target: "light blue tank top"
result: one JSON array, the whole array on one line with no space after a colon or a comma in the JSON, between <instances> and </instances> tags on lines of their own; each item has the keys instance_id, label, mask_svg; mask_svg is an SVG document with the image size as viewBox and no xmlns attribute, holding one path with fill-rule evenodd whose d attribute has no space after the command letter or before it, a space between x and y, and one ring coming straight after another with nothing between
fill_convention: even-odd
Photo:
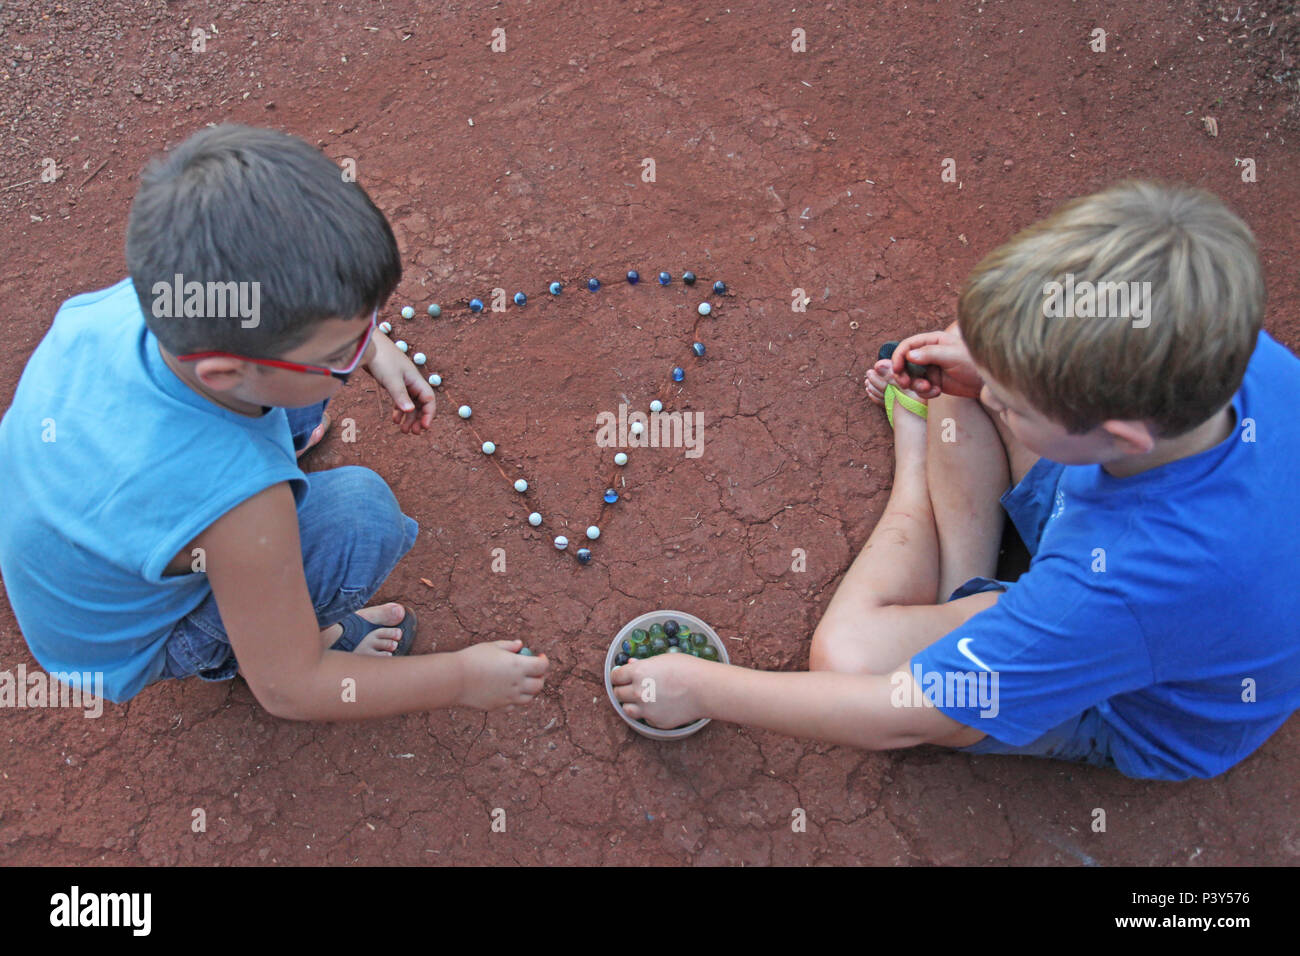
<instances>
[{"instance_id":1,"label":"light blue tank top","mask_svg":"<svg viewBox=\"0 0 1300 956\"><path fill-rule=\"evenodd\" d=\"M27 364L10 407L0 422L0 575L20 627L34 656L47 671L102 671L105 697L116 702L128 699L161 674L165 661L163 647L170 628L211 593L204 573L162 577L173 556L225 512L267 487L288 480L298 501L306 494L307 480L297 464L285 410L276 407L259 417L246 417L216 404L187 387L163 362L156 337L148 329L130 279L66 301Z\"/></svg>"}]
</instances>

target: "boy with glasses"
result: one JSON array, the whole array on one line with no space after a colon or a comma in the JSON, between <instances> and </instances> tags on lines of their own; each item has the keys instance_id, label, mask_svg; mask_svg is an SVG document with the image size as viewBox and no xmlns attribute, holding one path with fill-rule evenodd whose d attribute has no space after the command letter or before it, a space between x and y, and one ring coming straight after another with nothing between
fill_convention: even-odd
<instances>
[{"instance_id":1,"label":"boy with glasses","mask_svg":"<svg viewBox=\"0 0 1300 956\"><path fill-rule=\"evenodd\" d=\"M239 673L268 712L290 719L370 718L460 704L488 709L526 702L541 690L547 659L519 655L520 641L487 642L453 653L406 656L415 634L415 613L397 604L363 607L414 542L418 528L377 473L353 465L305 475L296 459L323 430L323 407L357 368L364 368L394 400L393 423L415 435L432 425L433 392L404 354L384 335L374 335L377 313L401 279L400 257L390 225L361 188L309 143L275 131L225 124L203 130L146 169L130 214L126 247L130 279L66 301L27 366L0 428L0 570L14 613L35 657L49 672L103 672L105 697L122 702L160 679L197 675L204 680L227 680Z\"/></svg>"}]
</instances>

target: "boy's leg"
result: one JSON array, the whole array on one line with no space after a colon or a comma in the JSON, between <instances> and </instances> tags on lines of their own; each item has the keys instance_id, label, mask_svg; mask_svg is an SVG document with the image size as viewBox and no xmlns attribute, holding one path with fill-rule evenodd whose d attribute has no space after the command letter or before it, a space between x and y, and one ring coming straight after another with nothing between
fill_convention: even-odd
<instances>
[{"instance_id":1,"label":"boy's leg","mask_svg":"<svg viewBox=\"0 0 1300 956\"><path fill-rule=\"evenodd\" d=\"M412 548L418 529L416 522L402 513L390 489L380 476L368 469L353 465L308 474L309 489L298 507L299 529L303 552L303 568L318 624L322 630L361 608L380 587L398 561ZM180 677L196 674L207 680L225 680L235 676L238 667L212 594L173 628L166 645L168 661L162 677Z\"/></svg>"},{"instance_id":2,"label":"boy's leg","mask_svg":"<svg viewBox=\"0 0 1300 956\"><path fill-rule=\"evenodd\" d=\"M909 658L997 600L997 593L980 593L949 602L948 598L959 585L974 577L991 577L995 572L1004 519L1000 497L1009 484L1020 480L1036 460L978 401L944 396L930 402L927 422L897 406L895 412L896 468L889 502L870 539L841 582L814 635L809 667L857 673L889 674ZM893 378L874 375L877 385Z\"/></svg>"},{"instance_id":3,"label":"boy's leg","mask_svg":"<svg viewBox=\"0 0 1300 956\"><path fill-rule=\"evenodd\" d=\"M927 437L927 481L939 542L938 588L934 600L943 604L958 587L973 577L994 577L1006 517L1000 499L1007 488L1019 482L1038 458L1019 444L998 416L990 414L978 400L943 396L930 401Z\"/></svg>"},{"instance_id":4,"label":"boy's leg","mask_svg":"<svg viewBox=\"0 0 1300 956\"><path fill-rule=\"evenodd\" d=\"M1067 720L1030 743L1022 746L1007 745L989 735L970 745L953 744L964 752L975 754L995 754L1029 756L1082 763L1109 769L1118 769L1112 753L1113 748L1111 730L1094 707Z\"/></svg>"},{"instance_id":5,"label":"boy's leg","mask_svg":"<svg viewBox=\"0 0 1300 956\"><path fill-rule=\"evenodd\" d=\"M315 430L322 422L324 411L328 403L329 398L318 403L300 408L286 408L286 414L290 427L295 451L300 452L306 448Z\"/></svg>"},{"instance_id":6,"label":"boy's leg","mask_svg":"<svg viewBox=\"0 0 1300 956\"><path fill-rule=\"evenodd\" d=\"M416 540L419 524L403 513L386 481L372 470L357 466L346 466L308 474L311 487L303 507L299 509L299 525L304 554L304 570L319 624L323 629L365 606Z\"/></svg>"},{"instance_id":7,"label":"boy's leg","mask_svg":"<svg viewBox=\"0 0 1300 956\"><path fill-rule=\"evenodd\" d=\"M859 673L888 674L918 651L996 601L996 594L976 594L956 601L936 604L940 571L940 545L927 482L927 422L898 405L895 409L895 472L890 496L880 520L840 584L814 634L810 657L810 669ZM874 369L872 381L878 384L885 381Z\"/></svg>"}]
</instances>

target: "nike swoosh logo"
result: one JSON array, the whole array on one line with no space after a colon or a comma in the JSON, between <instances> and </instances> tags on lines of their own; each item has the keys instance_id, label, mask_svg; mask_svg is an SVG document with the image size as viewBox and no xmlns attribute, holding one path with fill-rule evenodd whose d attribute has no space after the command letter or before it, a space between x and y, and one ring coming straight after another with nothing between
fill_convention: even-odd
<instances>
[{"instance_id":1,"label":"nike swoosh logo","mask_svg":"<svg viewBox=\"0 0 1300 956\"><path fill-rule=\"evenodd\" d=\"M992 670L969 650L969 646L972 641L970 638L961 638L957 644L957 650L983 670L992 674Z\"/></svg>"}]
</instances>

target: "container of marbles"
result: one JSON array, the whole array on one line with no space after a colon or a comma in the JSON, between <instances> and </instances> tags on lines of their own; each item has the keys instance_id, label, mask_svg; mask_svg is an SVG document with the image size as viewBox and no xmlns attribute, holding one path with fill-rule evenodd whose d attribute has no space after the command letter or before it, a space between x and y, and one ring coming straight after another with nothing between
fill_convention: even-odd
<instances>
[{"instance_id":1,"label":"container of marbles","mask_svg":"<svg viewBox=\"0 0 1300 956\"><path fill-rule=\"evenodd\" d=\"M625 624L610 644L605 663L604 677L607 694L616 712L636 732L652 739L673 740L684 738L696 733L711 721L702 719L671 729L659 729L628 715L615 695L610 672L619 665L620 655L626 654L629 659L643 659L665 653L688 653L705 661L730 662L726 648L716 633L707 623L691 614L675 610L657 610L642 615ZM689 650L683 650L682 640L687 642Z\"/></svg>"}]
</instances>

